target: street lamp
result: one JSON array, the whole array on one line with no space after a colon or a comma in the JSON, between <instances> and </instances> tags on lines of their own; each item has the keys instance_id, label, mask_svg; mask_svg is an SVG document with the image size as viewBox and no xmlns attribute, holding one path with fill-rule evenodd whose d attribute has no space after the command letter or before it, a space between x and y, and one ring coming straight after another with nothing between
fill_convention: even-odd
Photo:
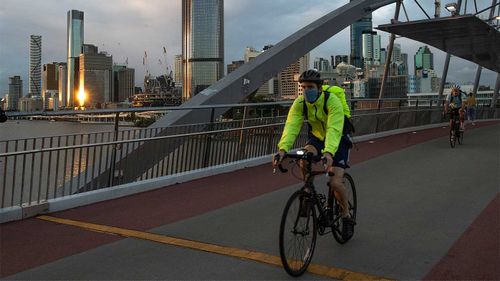
<instances>
[{"instance_id":1,"label":"street lamp","mask_svg":"<svg viewBox=\"0 0 500 281\"><path fill-rule=\"evenodd\" d=\"M458 8L456 3L449 3L445 5L446 10L448 10L451 14L453 16L457 15L458 11Z\"/></svg>"}]
</instances>

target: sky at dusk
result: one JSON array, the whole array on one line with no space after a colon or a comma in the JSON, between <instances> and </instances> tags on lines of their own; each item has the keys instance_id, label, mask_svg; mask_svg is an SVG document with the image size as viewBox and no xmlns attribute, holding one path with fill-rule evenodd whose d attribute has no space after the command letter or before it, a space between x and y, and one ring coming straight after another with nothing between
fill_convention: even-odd
<instances>
[{"instance_id":1,"label":"sky at dusk","mask_svg":"<svg viewBox=\"0 0 500 281\"><path fill-rule=\"evenodd\" d=\"M66 12L74 8L85 12L85 43L97 45L101 51L105 51L112 55L114 63L124 63L128 57L129 67L136 69L136 85L142 86L145 69L142 63L143 53L147 50L150 72L160 75L165 66L159 64L158 60L163 58L163 45L167 48L168 63L172 68L174 55L181 53L181 0L45 0L41 1L25 0L0 0L0 98L8 92L8 76L20 75L24 82L24 94L28 94L29 38L31 34L42 35L42 64L66 61ZM225 0L225 63L242 59L245 47L250 46L260 49L265 45L277 43L299 29L348 2L347 0L334 1L330 0ZM315 57L330 58L331 55L350 53L349 27L311 52L311 64ZM477 65L458 58L452 58L448 80L463 84L474 80ZM413 57L422 43L399 37L395 42L402 45L403 52L408 53L410 74L413 74ZM387 23L393 17L395 4L378 9L373 15L374 26ZM410 20L423 19L424 15L412 1L405 1ZM445 54L434 48L430 48L435 55L436 72L441 76ZM485 69L481 80L481 84L494 86L497 73ZM426 0L421 1L429 14L433 15L433 1ZM389 33L379 32L382 36L382 47L387 46ZM487 7L490 1L477 1L481 8ZM449 14L443 9L443 16Z\"/></svg>"}]
</instances>

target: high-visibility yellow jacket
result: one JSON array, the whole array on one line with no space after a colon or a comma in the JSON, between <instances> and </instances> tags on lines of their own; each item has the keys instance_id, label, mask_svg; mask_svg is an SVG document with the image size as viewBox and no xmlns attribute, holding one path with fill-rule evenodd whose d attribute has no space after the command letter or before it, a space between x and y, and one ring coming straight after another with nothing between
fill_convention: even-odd
<instances>
[{"instance_id":1,"label":"high-visibility yellow jacket","mask_svg":"<svg viewBox=\"0 0 500 281\"><path fill-rule=\"evenodd\" d=\"M304 103L306 104L308 117L309 133L325 143L325 148L322 153L328 152L333 155L336 153L342 136L344 123L344 112L342 104L337 95L330 95L327 102L327 113L324 109L325 95L323 91L316 102L312 104L306 102L303 96L299 96L294 102L289 112L281 140L278 145L279 149L288 152L292 147L302 127L304 119Z\"/></svg>"}]
</instances>

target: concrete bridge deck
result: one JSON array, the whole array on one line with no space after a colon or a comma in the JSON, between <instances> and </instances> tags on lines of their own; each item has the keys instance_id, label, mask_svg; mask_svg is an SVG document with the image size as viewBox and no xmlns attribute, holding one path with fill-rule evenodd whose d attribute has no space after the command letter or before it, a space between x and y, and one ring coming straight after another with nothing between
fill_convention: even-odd
<instances>
[{"instance_id":1,"label":"concrete bridge deck","mask_svg":"<svg viewBox=\"0 0 500 281\"><path fill-rule=\"evenodd\" d=\"M281 213L287 199L301 184L291 175L273 175L269 164L168 187L158 190L39 217L0 225L0 277L7 279L83 280L88 279L221 279L293 280L279 265L278 235ZM359 143L353 152L351 173L356 181L358 196L358 222L353 240L345 245L338 245L330 235L320 237L309 273L298 279L354 279L363 280L377 278L410 280L419 279L439 280L476 279L500 280L499 264L500 210L500 122L482 122L466 131L464 145L451 149L447 140L448 128L438 128L396 135ZM318 186L324 186L326 179L318 179Z\"/></svg>"}]
</instances>

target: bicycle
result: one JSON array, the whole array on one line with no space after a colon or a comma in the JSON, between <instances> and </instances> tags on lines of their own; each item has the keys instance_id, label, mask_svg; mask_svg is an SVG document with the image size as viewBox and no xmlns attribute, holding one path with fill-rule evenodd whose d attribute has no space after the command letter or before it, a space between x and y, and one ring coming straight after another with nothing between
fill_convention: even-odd
<instances>
[{"instance_id":1,"label":"bicycle","mask_svg":"<svg viewBox=\"0 0 500 281\"><path fill-rule=\"evenodd\" d=\"M463 143L464 131L463 133L460 129L460 114L455 111L451 111L452 117L452 123L450 129L450 144L451 148L455 148L457 140L460 145L464 144Z\"/></svg>"},{"instance_id":2,"label":"bicycle","mask_svg":"<svg viewBox=\"0 0 500 281\"><path fill-rule=\"evenodd\" d=\"M316 176L325 174L326 172L312 171L312 164L322 161L322 157L300 150L295 154L286 154L283 159L292 159L291 163L298 164L301 160L305 161L306 171L303 187L291 195L284 208L280 225L279 239L280 257L284 268L289 275L297 277L305 273L312 259L315 249L317 234L321 236L325 235L331 232L338 243L343 244L350 240L352 236L345 239L342 236L342 223L341 206L334 196L330 196L330 192L328 192L328 197L323 194L317 192L313 182ZM352 219L356 222L357 201L354 181L348 173L344 173L344 180L348 195L349 212ZM289 172L280 164L277 166L282 173ZM334 176L330 172L327 176ZM327 207L332 205L332 209ZM328 228L332 230L327 231ZM292 237L285 237L288 235Z\"/></svg>"}]
</instances>

